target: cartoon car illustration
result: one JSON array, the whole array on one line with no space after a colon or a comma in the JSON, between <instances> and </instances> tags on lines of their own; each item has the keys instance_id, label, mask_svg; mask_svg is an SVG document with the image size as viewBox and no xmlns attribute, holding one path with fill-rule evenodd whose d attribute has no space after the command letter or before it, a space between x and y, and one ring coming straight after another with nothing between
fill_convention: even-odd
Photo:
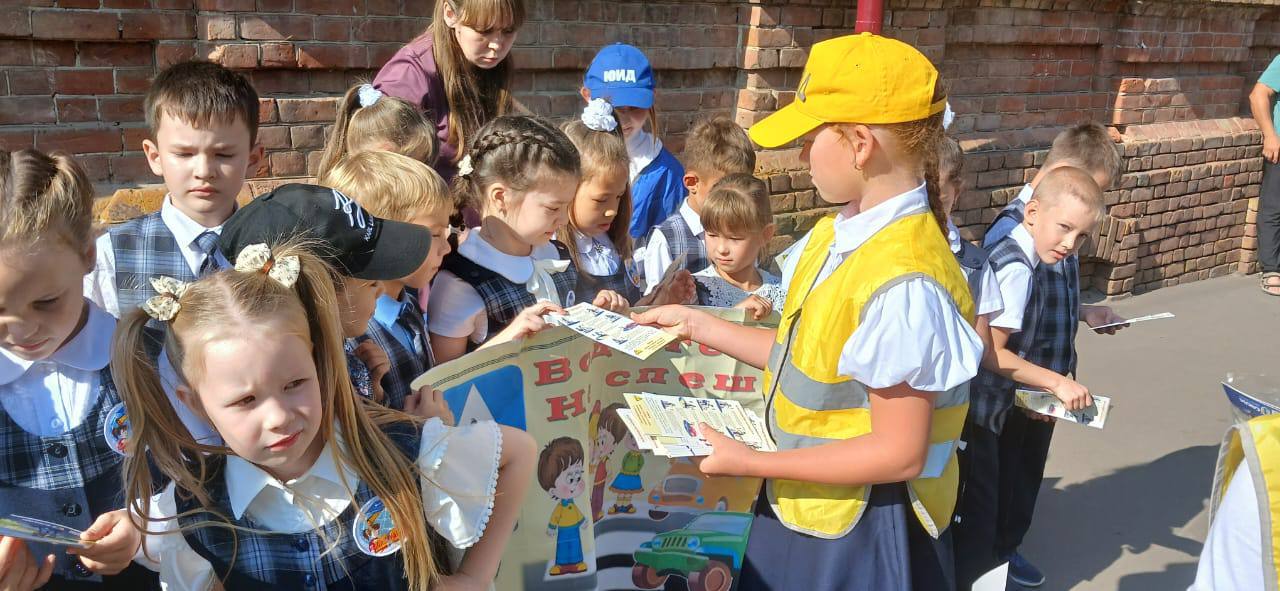
<instances>
[{"instance_id":1,"label":"cartoon car illustration","mask_svg":"<svg viewBox=\"0 0 1280 591\"><path fill-rule=\"evenodd\" d=\"M733 584L733 573L740 569L752 517L751 513L729 512L708 512L697 517L684 528L660 534L649 541L642 543L634 553L635 564L632 571L633 584L642 589L661 589L671 575L685 578L691 591L728 591Z\"/></svg>"},{"instance_id":2,"label":"cartoon car illustration","mask_svg":"<svg viewBox=\"0 0 1280 591\"><path fill-rule=\"evenodd\" d=\"M706 510L727 511L748 511L755 496L750 494L743 495L743 487L739 478L719 477L707 479L688 458L674 458L667 475L650 490L648 499L651 505L649 515L652 520L663 520L672 512L686 512Z\"/></svg>"}]
</instances>

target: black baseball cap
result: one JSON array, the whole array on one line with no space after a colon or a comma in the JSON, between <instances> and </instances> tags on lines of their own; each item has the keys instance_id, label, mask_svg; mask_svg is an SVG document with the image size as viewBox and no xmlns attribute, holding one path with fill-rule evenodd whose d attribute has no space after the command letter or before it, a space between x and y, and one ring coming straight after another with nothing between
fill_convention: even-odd
<instances>
[{"instance_id":1,"label":"black baseball cap","mask_svg":"<svg viewBox=\"0 0 1280 591\"><path fill-rule=\"evenodd\" d=\"M317 242L316 254L335 266L337 272L345 276L369 280L394 280L408 276L419 268L428 255L431 238L429 230L423 226L375 218L348 196L335 189L310 184L287 184L257 198L237 210L225 223L219 239L219 248L230 262L244 247L259 243L273 244L297 237Z\"/></svg>"}]
</instances>

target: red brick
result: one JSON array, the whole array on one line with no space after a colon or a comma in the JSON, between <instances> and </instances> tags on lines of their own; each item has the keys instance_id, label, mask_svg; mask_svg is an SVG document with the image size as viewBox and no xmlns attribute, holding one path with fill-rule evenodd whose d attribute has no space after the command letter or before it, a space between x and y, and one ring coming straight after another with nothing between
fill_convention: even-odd
<instances>
[{"instance_id":1,"label":"red brick","mask_svg":"<svg viewBox=\"0 0 1280 591\"><path fill-rule=\"evenodd\" d=\"M96 100L92 98L80 98L58 97L56 101L57 105L59 123L80 123L97 121L99 117Z\"/></svg>"},{"instance_id":2,"label":"red brick","mask_svg":"<svg viewBox=\"0 0 1280 591\"><path fill-rule=\"evenodd\" d=\"M55 123L57 119L54 101L51 97L43 96L41 97L0 97L0 125L23 125L43 123Z\"/></svg>"},{"instance_id":3,"label":"red brick","mask_svg":"<svg viewBox=\"0 0 1280 591\"><path fill-rule=\"evenodd\" d=\"M122 149L121 134L117 129L51 129L37 131L36 147L43 151L61 150L73 153L84 153L117 152Z\"/></svg>"},{"instance_id":4,"label":"red brick","mask_svg":"<svg viewBox=\"0 0 1280 591\"><path fill-rule=\"evenodd\" d=\"M99 0L58 0L57 3L58 7L63 8L71 8L94 9L99 8L101 5Z\"/></svg>"},{"instance_id":5,"label":"red brick","mask_svg":"<svg viewBox=\"0 0 1280 591\"><path fill-rule=\"evenodd\" d=\"M403 43L413 38L425 28L425 23L417 19L374 19L370 18L358 21L353 27L354 38L358 41ZM583 44L597 46L602 44Z\"/></svg>"},{"instance_id":6,"label":"red brick","mask_svg":"<svg viewBox=\"0 0 1280 591\"><path fill-rule=\"evenodd\" d=\"M106 97L99 99L99 106L100 120L108 122L140 122L145 120L144 96L132 96L130 97Z\"/></svg>"},{"instance_id":7,"label":"red brick","mask_svg":"<svg viewBox=\"0 0 1280 591\"><path fill-rule=\"evenodd\" d=\"M71 66L76 64L76 54L75 43L64 41L36 41L31 43L31 51L32 63L37 66Z\"/></svg>"},{"instance_id":8,"label":"red brick","mask_svg":"<svg viewBox=\"0 0 1280 591\"><path fill-rule=\"evenodd\" d=\"M31 46L31 42L23 40L0 40L0 65L13 66L29 66L33 65Z\"/></svg>"},{"instance_id":9,"label":"red brick","mask_svg":"<svg viewBox=\"0 0 1280 591\"><path fill-rule=\"evenodd\" d=\"M258 46L254 44L202 44L204 54L206 58L225 67L235 69L250 69L258 66Z\"/></svg>"},{"instance_id":10,"label":"red brick","mask_svg":"<svg viewBox=\"0 0 1280 591\"><path fill-rule=\"evenodd\" d=\"M239 18L239 29L241 38L249 40L308 40L312 38L313 32L313 17L307 16L289 16L262 15L258 16L244 16Z\"/></svg>"},{"instance_id":11,"label":"red brick","mask_svg":"<svg viewBox=\"0 0 1280 591\"><path fill-rule=\"evenodd\" d=\"M34 146L34 131L6 131L0 130L0 149L12 151ZM0 118L4 113L0 110ZM0 97L0 101L7 100Z\"/></svg>"},{"instance_id":12,"label":"red brick","mask_svg":"<svg viewBox=\"0 0 1280 591\"><path fill-rule=\"evenodd\" d=\"M156 46L155 59L157 69L164 68L179 62L192 59L196 56L195 46L190 43L162 43Z\"/></svg>"},{"instance_id":13,"label":"red brick","mask_svg":"<svg viewBox=\"0 0 1280 591\"><path fill-rule=\"evenodd\" d=\"M132 149L141 149L143 140L151 139L150 129L144 125L131 127L127 125L122 126L124 148L127 150Z\"/></svg>"},{"instance_id":14,"label":"red brick","mask_svg":"<svg viewBox=\"0 0 1280 591\"><path fill-rule=\"evenodd\" d=\"M152 171L143 153L138 152L127 154L110 156L109 160L112 180L118 183L146 183L155 182L158 178Z\"/></svg>"},{"instance_id":15,"label":"red brick","mask_svg":"<svg viewBox=\"0 0 1280 591\"><path fill-rule=\"evenodd\" d=\"M245 12L255 10L256 6L255 0L197 0L196 5L197 9L203 11L234 12Z\"/></svg>"},{"instance_id":16,"label":"red brick","mask_svg":"<svg viewBox=\"0 0 1280 591\"><path fill-rule=\"evenodd\" d=\"M0 36L9 37L29 37L31 34L31 22L29 10L24 8L0 9Z\"/></svg>"},{"instance_id":17,"label":"red brick","mask_svg":"<svg viewBox=\"0 0 1280 591\"><path fill-rule=\"evenodd\" d=\"M295 125L290 128L291 146L296 149L303 148L320 148L324 146L325 140L325 125Z\"/></svg>"},{"instance_id":18,"label":"red brick","mask_svg":"<svg viewBox=\"0 0 1280 591\"><path fill-rule=\"evenodd\" d=\"M266 127L260 127L258 131L258 141L266 150L286 149L291 147L290 132L290 128L286 126L270 126Z\"/></svg>"},{"instance_id":19,"label":"red brick","mask_svg":"<svg viewBox=\"0 0 1280 591\"><path fill-rule=\"evenodd\" d=\"M350 41L353 21L353 19L332 17L328 18L324 17L315 18L312 39L318 41L338 41L343 42Z\"/></svg>"},{"instance_id":20,"label":"red brick","mask_svg":"<svg viewBox=\"0 0 1280 591\"><path fill-rule=\"evenodd\" d=\"M227 40L236 39L236 24L234 16L224 15L199 15L196 20L196 35L199 40Z\"/></svg>"},{"instance_id":21,"label":"red brick","mask_svg":"<svg viewBox=\"0 0 1280 591\"><path fill-rule=\"evenodd\" d=\"M38 39L59 39L82 40L119 39L119 13L97 11L91 12L56 10L40 10L32 12L32 36Z\"/></svg>"},{"instance_id":22,"label":"red brick","mask_svg":"<svg viewBox=\"0 0 1280 591\"><path fill-rule=\"evenodd\" d=\"M100 43L87 42L79 44L79 65L85 67L110 67L149 66L153 64L154 55L151 45L147 43Z\"/></svg>"},{"instance_id":23,"label":"red brick","mask_svg":"<svg viewBox=\"0 0 1280 591\"><path fill-rule=\"evenodd\" d=\"M285 123L308 122L332 122L336 114L336 98L323 97L325 98L280 99L276 100L279 111L280 120Z\"/></svg>"},{"instance_id":24,"label":"red brick","mask_svg":"<svg viewBox=\"0 0 1280 591\"><path fill-rule=\"evenodd\" d=\"M53 69L41 69L13 69L9 71L9 79L10 93L14 95L53 95Z\"/></svg>"},{"instance_id":25,"label":"red brick","mask_svg":"<svg viewBox=\"0 0 1280 591\"><path fill-rule=\"evenodd\" d=\"M400 12L400 3L396 0L367 0L366 7L368 14L373 15L398 15Z\"/></svg>"},{"instance_id":26,"label":"red brick","mask_svg":"<svg viewBox=\"0 0 1280 591\"><path fill-rule=\"evenodd\" d=\"M311 69L337 69L370 68L367 47L347 44L305 44L297 46L297 62L299 67Z\"/></svg>"},{"instance_id":27,"label":"red brick","mask_svg":"<svg viewBox=\"0 0 1280 591\"><path fill-rule=\"evenodd\" d=\"M364 13L364 1L358 2L354 0L295 0L294 11L299 13L350 16L360 15Z\"/></svg>"},{"instance_id":28,"label":"red brick","mask_svg":"<svg viewBox=\"0 0 1280 591\"><path fill-rule=\"evenodd\" d=\"M292 151L285 152L277 152L270 154L270 167L272 176L301 176L306 174L306 164L304 156L300 152Z\"/></svg>"},{"instance_id":29,"label":"red brick","mask_svg":"<svg viewBox=\"0 0 1280 591\"><path fill-rule=\"evenodd\" d=\"M150 0L102 0L102 8L143 9L151 8Z\"/></svg>"},{"instance_id":30,"label":"red brick","mask_svg":"<svg viewBox=\"0 0 1280 591\"><path fill-rule=\"evenodd\" d=\"M115 92L122 94L136 94L145 93L150 86L150 83L153 72L149 69L145 70L115 70Z\"/></svg>"},{"instance_id":31,"label":"red brick","mask_svg":"<svg viewBox=\"0 0 1280 591\"><path fill-rule=\"evenodd\" d=\"M150 13L125 13L122 17L122 33L124 39L188 39L194 37L195 33L194 15L176 12L152 12Z\"/></svg>"},{"instance_id":32,"label":"red brick","mask_svg":"<svg viewBox=\"0 0 1280 591\"><path fill-rule=\"evenodd\" d=\"M59 70L55 72L54 79L55 91L60 94L81 95L110 94L114 91L114 83L112 70L105 69L85 69Z\"/></svg>"},{"instance_id":33,"label":"red brick","mask_svg":"<svg viewBox=\"0 0 1280 591\"><path fill-rule=\"evenodd\" d=\"M295 49L292 43L265 43L261 45L261 65L264 67L291 67L296 65Z\"/></svg>"}]
</instances>

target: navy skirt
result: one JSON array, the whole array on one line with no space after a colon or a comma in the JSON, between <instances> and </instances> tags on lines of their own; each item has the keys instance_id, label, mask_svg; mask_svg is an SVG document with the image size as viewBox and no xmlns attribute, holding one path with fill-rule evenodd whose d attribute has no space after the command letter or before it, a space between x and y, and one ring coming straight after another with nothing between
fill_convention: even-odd
<instances>
[{"instance_id":1,"label":"navy skirt","mask_svg":"<svg viewBox=\"0 0 1280 591\"><path fill-rule=\"evenodd\" d=\"M833 540L810 536L786 528L774 514L763 486L758 501L738 586L738 591L777 591L807 589L820 589L826 591L954 591L953 560L948 531L936 541L923 529L910 506L904 483L873 486L868 504L857 526L846 536Z\"/></svg>"}]
</instances>

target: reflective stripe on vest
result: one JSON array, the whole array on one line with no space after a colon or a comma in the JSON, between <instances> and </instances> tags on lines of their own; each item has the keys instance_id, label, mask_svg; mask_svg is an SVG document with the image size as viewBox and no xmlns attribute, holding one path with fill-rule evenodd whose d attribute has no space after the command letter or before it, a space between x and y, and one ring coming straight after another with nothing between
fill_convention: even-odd
<instances>
[{"instance_id":1,"label":"reflective stripe on vest","mask_svg":"<svg viewBox=\"0 0 1280 591\"><path fill-rule=\"evenodd\" d=\"M1243 462L1252 475L1261 520L1262 544L1261 555L1263 559L1266 591L1277 591L1280 587L1280 472L1280 415L1272 414L1254 418L1245 423L1238 423L1229 430L1220 449L1212 493L1210 519L1211 523L1217 518L1217 511L1228 486L1235 472Z\"/></svg>"},{"instance_id":2,"label":"reflective stripe on vest","mask_svg":"<svg viewBox=\"0 0 1280 591\"><path fill-rule=\"evenodd\" d=\"M965 319L973 324L975 311L966 279L931 213L921 213L896 220L850 254L828 278L815 285L835 236L831 217L821 220L810 235L791 282L778 334L765 374L769 424L779 449L805 448L864 435L871 432L870 402L866 386L840 374L837 368L843 345L861 324L865 305L879 294L903 282L920 278L935 284L947 292ZM906 483L913 510L927 531L936 538L952 519L959 473L954 451L968 409L968 384L953 389L935 394L926 466L919 478ZM839 538L851 531L864 511L870 486L836 486L786 480L770 480L769 497L780 520L790 529L822 538Z\"/></svg>"}]
</instances>

